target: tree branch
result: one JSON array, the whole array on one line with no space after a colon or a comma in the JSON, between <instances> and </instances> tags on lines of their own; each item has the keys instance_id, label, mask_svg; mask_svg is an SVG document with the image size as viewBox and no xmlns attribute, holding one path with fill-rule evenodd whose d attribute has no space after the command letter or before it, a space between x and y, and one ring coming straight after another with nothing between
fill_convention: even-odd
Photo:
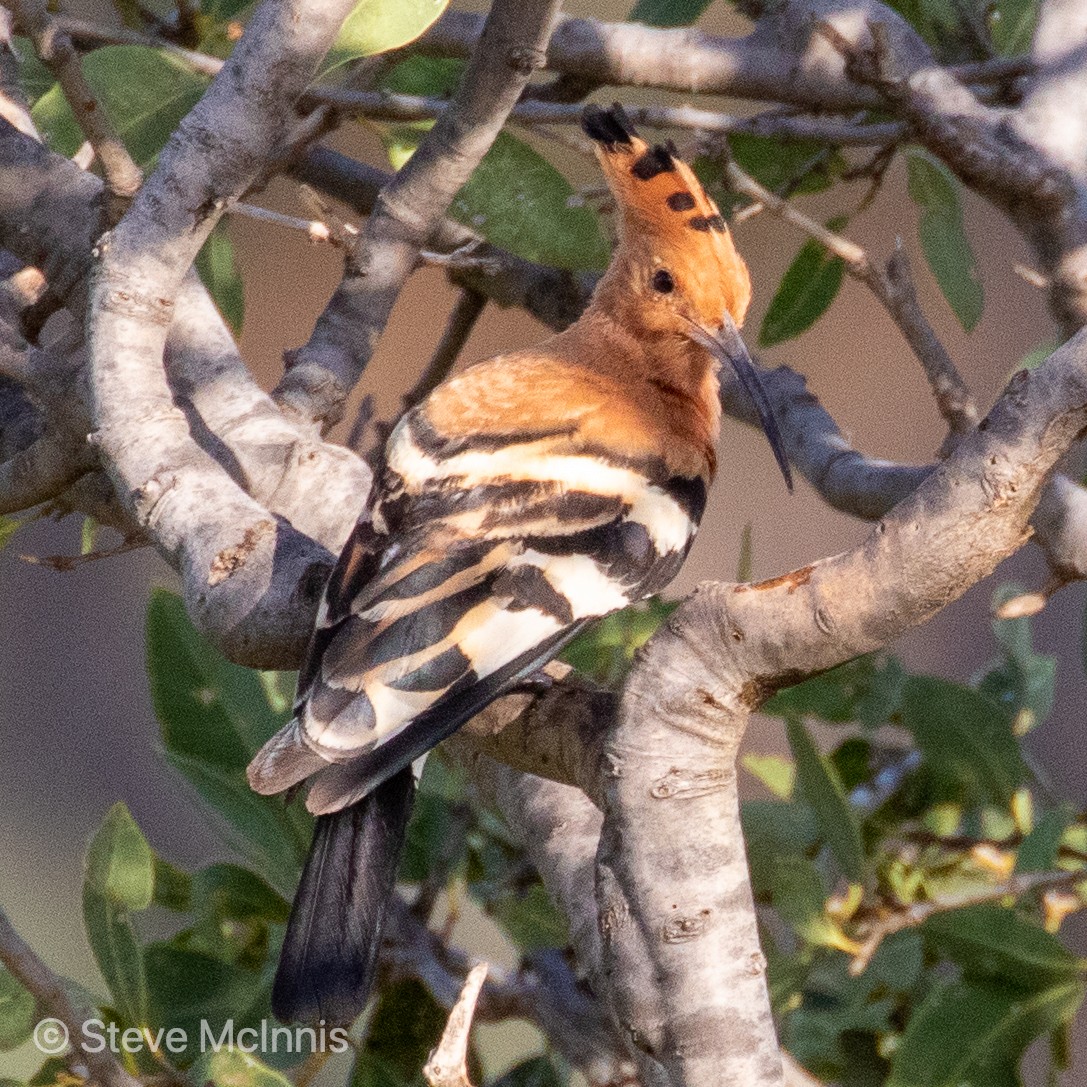
<instances>
[{"instance_id":1,"label":"tree branch","mask_svg":"<svg viewBox=\"0 0 1087 1087\"><path fill-rule=\"evenodd\" d=\"M185 415L175 407L163 368L163 354L176 296L188 268L225 204L239 197L279 149L285 118L301 95L351 6L350 0L319 4L304 0L265 0L218 77L163 150L157 171L142 188L118 227L96 250L100 260L90 291L88 348L96 446L125 508L182 575L186 602L197 623L233 660L266 663L271 646L286 648L281 663L293 663L308 640L311 618L331 557L326 550L254 501L192 440Z\"/></svg>"},{"instance_id":2,"label":"tree branch","mask_svg":"<svg viewBox=\"0 0 1087 1087\"><path fill-rule=\"evenodd\" d=\"M599 86L651 86L683 93L716 94L786 103L807 109L848 111L879 105L879 96L851 80L840 66L828 65L818 49L798 48L794 51L775 34L760 28L746 38L729 39L710 36L694 28L660 29L633 23L617 24L565 16L558 22L547 51L547 69ZM480 37L482 17L450 9L415 43L420 50L442 56L465 56ZM951 69L962 78L980 83L1001 82L1023 72L1025 60L1018 58Z\"/></svg>"},{"instance_id":3,"label":"tree branch","mask_svg":"<svg viewBox=\"0 0 1087 1087\"><path fill-rule=\"evenodd\" d=\"M488 243L479 235L451 219L441 219L425 244L446 253L471 246L473 254L490 269L453 269L450 278L459 286L477 291L502 307L518 306L555 331L560 331L575 321L586 305L596 278L534 263ZM369 215L375 207L380 191L392 181L394 175L356 161L325 147L317 147L293 168L294 175L300 180L350 207L361 216Z\"/></svg>"},{"instance_id":4,"label":"tree branch","mask_svg":"<svg viewBox=\"0 0 1087 1087\"><path fill-rule=\"evenodd\" d=\"M467 1071L467 1058L471 1026L476 1004L488 972L488 963L482 962L472 968L465 979L461 993L452 1009L438 1046L431 1055L423 1069L423 1074L430 1087L472 1087Z\"/></svg>"},{"instance_id":5,"label":"tree branch","mask_svg":"<svg viewBox=\"0 0 1087 1087\"><path fill-rule=\"evenodd\" d=\"M81 60L68 37L49 16L45 0L14 0L14 10L25 31L31 38L38 56L50 69L56 78L78 124L101 162L110 195L115 202L111 209L110 221L115 221L143 182L142 172L132 159L101 107L83 72Z\"/></svg>"},{"instance_id":6,"label":"tree branch","mask_svg":"<svg viewBox=\"0 0 1087 1087\"><path fill-rule=\"evenodd\" d=\"M5 913L0 908L0 961L36 1000L39 1013L46 1012L64 1025L71 1040L83 1037L84 1025L96 1015L91 1010L77 1006L65 989L63 983L18 934ZM94 1081L102 1087L141 1087L140 1083L123 1068L108 1047L101 1048L76 1047L71 1059L73 1063L84 1066Z\"/></svg>"},{"instance_id":7,"label":"tree branch","mask_svg":"<svg viewBox=\"0 0 1087 1087\"><path fill-rule=\"evenodd\" d=\"M851 551L754 586L708 585L701 587L654 637L625 684L619 717L605 752L605 816L598 881L607 968L615 1006L631 1035L667 1069L672 1084L777 1084L780 1074L746 868L741 852L734 757L750 713L774 690L885 644L961 595L1027 539L1027 522L1055 463L1087 423L1087 333L1082 333L1034 373L1019 372L989 416L921 486L878 523L866 542Z\"/></svg>"},{"instance_id":8,"label":"tree branch","mask_svg":"<svg viewBox=\"0 0 1087 1087\"><path fill-rule=\"evenodd\" d=\"M971 393L919 305L906 252L899 242L883 270L873 262L863 248L810 218L790 203L768 190L729 159L726 163L726 176L731 187L755 200L768 210L803 230L842 260L850 275L866 285L881 303L895 322L924 369L939 410L953 436L961 436L976 427L978 415Z\"/></svg>"},{"instance_id":9,"label":"tree branch","mask_svg":"<svg viewBox=\"0 0 1087 1087\"><path fill-rule=\"evenodd\" d=\"M416 264L419 252L441 222L450 203L490 147L532 73L543 65L544 53L560 0L496 0L486 19L483 34L448 110L444 112L406 165L381 192L346 267L345 276L315 326L309 342L290 357L288 370L274 394L280 405L300 417L328 427L342 416L342 405L368 363L402 287Z\"/></svg>"}]
</instances>

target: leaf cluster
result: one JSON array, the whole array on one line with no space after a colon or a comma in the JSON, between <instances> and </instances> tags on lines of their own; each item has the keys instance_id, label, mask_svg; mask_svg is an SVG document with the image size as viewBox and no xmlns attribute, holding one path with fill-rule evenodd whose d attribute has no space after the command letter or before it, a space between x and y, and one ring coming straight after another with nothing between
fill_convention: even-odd
<instances>
[{"instance_id":1,"label":"leaf cluster","mask_svg":"<svg viewBox=\"0 0 1087 1087\"><path fill-rule=\"evenodd\" d=\"M294 674L261 673L228 663L194 630L177 595L155 590L147 614L147 667L165 758L190 784L238 860L191 871L181 868L151 846L123 802L110 809L88 847L83 889L84 929L108 992L82 995L82 1004L98 1009L104 1023L142 1032L142 1051L130 1055L134 1072L145 1077L182 1072L198 1087L288 1087L284 1073L312 1055L285 1034L271 1036L271 1045L254 1054L229 1044L245 1030L275 1029L269 996L291 899L308 846L313 822L300 803L258 796L249 790L243 771L253 752L290 718ZM449 927L468 899L497 925L515 956L567 945L567 926L499 817L469 801L463 779L437 756L430 757L422 778L400 873L402 892L415 901L425 924L440 895ZM382 986L362 1039L354 1039L352 1083L395 1087L422 1082L420 1071L445 1022L446 1012L418 978L406 978ZM26 1043L39 1016L32 996L0 967L0 1051ZM547 1054L525 1061L503 1077L505 1087L559 1087L569 1074L560 1059ZM181 1052L162 1045L169 1031L182 1030L190 1045ZM50 1083L57 1066L50 1060L29 1083Z\"/></svg>"}]
</instances>

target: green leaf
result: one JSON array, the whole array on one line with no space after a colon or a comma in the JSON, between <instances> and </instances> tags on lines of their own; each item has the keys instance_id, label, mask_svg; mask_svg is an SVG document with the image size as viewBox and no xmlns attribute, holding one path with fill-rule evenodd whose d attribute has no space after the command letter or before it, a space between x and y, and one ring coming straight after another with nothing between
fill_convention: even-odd
<instances>
[{"instance_id":1,"label":"green leaf","mask_svg":"<svg viewBox=\"0 0 1087 1087\"><path fill-rule=\"evenodd\" d=\"M787 192L793 195L826 191L847 165L840 151L815 140L794 140L740 133L729 135L729 147L734 158L744 171L753 176L765 187L775 192Z\"/></svg>"},{"instance_id":2,"label":"green leaf","mask_svg":"<svg viewBox=\"0 0 1087 1087\"><path fill-rule=\"evenodd\" d=\"M768 858L766 868L774 908L785 922L800 936L810 944L842 949L847 942L840 928L825 912L827 893L821 877L812 862L800 855L778 854Z\"/></svg>"},{"instance_id":3,"label":"green leaf","mask_svg":"<svg viewBox=\"0 0 1087 1087\"><path fill-rule=\"evenodd\" d=\"M176 912L183 912L191 909L192 876L156 855L154 859L154 903Z\"/></svg>"},{"instance_id":4,"label":"green leaf","mask_svg":"<svg viewBox=\"0 0 1087 1087\"><path fill-rule=\"evenodd\" d=\"M1072 981L1030 994L1014 987L983 986L962 982L936 987L910 1019L892 1058L892 1071L886 1087L1001 1087L1019 1082L1013 1074L1020 1055L1033 1040L1073 1017L1083 998L1083 987Z\"/></svg>"},{"instance_id":5,"label":"green leaf","mask_svg":"<svg viewBox=\"0 0 1087 1087\"><path fill-rule=\"evenodd\" d=\"M492 911L494 917L517 946L524 952L544 948L565 947L569 940L569 930L566 920L554 905L543 886L537 883L530 886L526 892L508 894L493 904Z\"/></svg>"},{"instance_id":6,"label":"green leaf","mask_svg":"<svg viewBox=\"0 0 1087 1087\"><path fill-rule=\"evenodd\" d=\"M865 979L874 984L882 984L896 991L907 991L913 988L921 978L924 968L924 950L922 938L916 931L905 930L891 935L882 941L864 972Z\"/></svg>"},{"instance_id":7,"label":"green leaf","mask_svg":"<svg viewBox=\"0 0 1087 1087\"><path fill-rule=\"evenodd\" d=\"M464 61L454 58L439 58L414 54L397 64L380 79L381 88L394 93L439 98L450 98L459 85L466 65Z\"/></svg>"},{"instance_id":8,"label":"green leaf","mask_svg":"<svg viewBox=\"0 0 1087 1087\"><path fill-rule=\"evenodd\" d=\"M233 1020L237 1029L248 1023L254 1008L265 1009L270 991L270 978L236 966L215 957L179 947L172 943L155 942L148 945L145 951L149 995L147 1020L152 1026L166 1030L179 1029L186 1033L190 1057L200 1050L207 1038L204 1025L218 1041L228 1021Z\"/></svg>"},{"instance_id":9,"label":"green leaf","mask_svg":"<svg viewBox=\"0 0 1087 1087\"><path fill-rule=\"evenodd\" d=\"M155 876L153 852L126 806L119 802L111 808L89 847L86 864L85 887L94 893L103 896L120 909L134 911L146 909L153 901Z\"/></svg>"},{"instance_id":10,"label":"green leaf","mask_svg":"<svg viewBox=\"0 0 1087 1087\"><path fill-rule=\"evenodd\" d=\"M1056 868L1062 839L1066 830L1074 821L1076 815L1069 805L1065 805L1046 812L1020 844L1017 854L1015 869L1016 873L1050 871Z\"/></svg>"},{"instance_id":11,"label":"green leaf","mask_svg":"<svg viewBox=\"0 0 1087 1087\"><path fill-rule=\"evenodd\" d=\"M220 221L206 240L195 260L195 267L201 280L236 337L241 335L244 318L244 287L242 278L235 262L233 244L225 222Z\"/></svg>"},{"instance_id":12,"label":"green leaf","mask_svg":"<svg viewBox=\"0 0 1087 1087\"><path fill-rule=\"evenodd\" d=\"M380 1062L386 1073L401 1083L410 1083L415 1080L441 1035L447 1018L447 1012L438 1005L428 988L417 979L406 979L385 987L382 991L373 1015L367 1037L365 1055Z\"/></svg>"},{"instance_id":13,"label":"green leaf","mask_svg":"<svg viewBox=\"0 0 1087 1087\"><path fill-rule=\"evenodd\" d=\"M851 807L837 772L831 763L820 754L800 720L794 717L786 721L787 736L796 764L797 780L803 795L815 815L827 844L834 854L845 876L853 883L863 883L865 874L865 858L860 826L856 815Z\"/></svg>"},{"instance_id":14,"label":"green leaf","mask_svg":"<svg viewBox=\"0 0 1087 1087\"><path fill-rule=\"evenodd\" d=\"M494 1087L564 1087L564 1080L558 1073L551 1059L546 1056L541 1055L522 1062L509 1069L504 1075L495 1081Z\"/></svg>"},{"instance_id":15,"label":"green leaf","mask_svg":"<svg viewBox=\"0 0 1087 1087\"><path fill-rule=\"evenodd\" d=\"M229 663L195 630L178 595L157 588L151 594L147 615L148 669L154 706L161 725L164 743L171 754L192 757L217 768L243 770L256 750L288 721L287 714L271 710L257 672Z\"/></svg>"},{"instance_id":16,"label":"green leaf","mask_svg":"<svg viewBox=\"0 0 1087 1087\"><path fill-rule=\"evenodd\" d=\"M1028 616L993 620L993 629L1003 651L1003 659L992 666L978 684L978 689L995 702L1007 708L1014 718L1015 735L1023 735L1047 720L1051 713L1055 697L1056 656L1034 653L1031 620ZM1024 591L1012 582L999 587L993 595L994 609Z\"/></svg>"},{"instance_id":17,"label":"green leaf","mask_svg":"<svg viewBox=\"0 0 1087 1087\"><path fill-rule=\"evenodd\" d=\"M289 887L296 881L309 844L310 833L301 828L308 818L294 806L286 807L280 799L261 797L250 790L242 770L226 771L201 760L167 751L166 757L170 764L189 780L203 799L226 820L222 827L225 838L278 886Z\"/></svg>"},{"instance_id":18,"label":"green leaf","mask_svg":"<svg viewBox=\"0 0 1087 1087\"><path fill-rule=\"evenodd\" d=\"M86 929L96 960L123 1020L132 1027L145 1022L147 1002L147 982L142 951L129 915L131 911L144 909L152 902L154 889L154 862L152 852L125 806L119 803L112 808L92 840L88 850L83 891L83 912Z\"/></svg>"},{"instance_id":19,"label":"green leaf","mask_svg":"<svg viewBox=\"0 0 1087 1087\"><path fill-rule=\"evenodd\" d=\"M993 42L1001 54L1010 56L1028 52L1032 41L1037 14L1037 0L995 0L988 5L989 27Z\"/></svg>"},{"instance_id":20,"label":"green leaf","mask_svg":"<svg viewBox=\"0 0 1087 1087\"><path fill-rule=\"evenodd\" d=\"M930 948L957 963L967 979L1007 983L1022 988L1037 989L1082 980L1085 965L1067 950L1056 937L1026 920L1014 910L991 904L980 904L933 915L922 925L922 933Z\"/></svg>"},{"instance_id":21,"label":"green leaf","mask_svg":"<svg viewBox=\"0 0 1087 1087\"><path fill-rule=\"evenodd\" d=\"M945 298L965 329L970 332L979 320L984 306L983 290L976 261L964 228L958 181L944 165L926 152L916 148L907 150L907 174L909 194L920 210L919 233L922 249L931 270Z\"/></svg>"},{"instance_id":22,"label":"green leaf","mask_svg":"<svg viewBox=\"0 0 1087 1087\"><path fill-rule=\"evenodd\" d=\"M0 1051L7 1051L17 1048L30 1038L37 1019L35 999L10 972L0 965Z\"/></svg>"},{"instance_id":23,"label":"green leaf","mask_svg":"<svg viewBox=\"0 0 1087 1087\"><path fill-rule=\"evenodd\" d=\"M784 801L792 798L796 777L796 767L794 763L778 756L768 756L753 754L744 755L741 761L744 768L761 782L775 795Z\"/></svg>"},{"instance_id":24,"label":"green leaf","mask_svg":"<svg viewBox=\"0 0 1087 1087\"><path fill-rule=\"evenodd\" d=\"M339 34L323 65L323 71L327 72L352 60L389 51L405 45L422 35L438 18L448 5L448 0L360 0L344 22Z\"/></svg>"},{"instance_id":25,"label":"green leaf","mask_svg":"<svg viewBox=\"0 0 1087 1087\"><path fill-rule=\"evenodd\" d=\"M95 50L83 59L84 73L114 129L125 144L136 163L145 170L150 168L173 131L201 97L208 84L206 77L197 74L169 54L143 46L115 45ZM31 116L56 152L71 157L83 142L83 135L58 85L54 85L34 105Z\"/></svg>"},{"instance_id":26,"label":"green leaf","mask_svg":"<svg viewBox=\"0 0 1087 1087\"><path fill-rule=\"evenodd\" d=\"M765 705L764 712L774 716L813 716L825 721L843 723L857 720L872 728L885 723L898 707L906 680L906 674L900 663L893 658L870 653L795 686L778 691Z\"/></svg>"},{"instance_id":27,"label":"green leaf","mask_svg":"<svg viewBox=\"0 0 1087 1087\"><path fill-rule=\"evenodd\" d=\"M454 815L454 806L443 798L420 793L416 798L407 837L399 874L400 879L410 883L421 881L455 858L450 857L451 850L458 849L462 855L465 849L464 820ZM459 832L454 824L460 822Z\"/></svg>"},{"instance_id":28,"label":"green leaf","mask_svg":"<svg viewBox=\"0 0 1087 1087\"><path fill-rule=\"evenodd\" d=\"M741 809L741 819L753 886L757 895L768 895L772 893L775 875L771 865L775 857L788 855L802 856L813 848L819 837L818 826L809 808L802 804L754 800L745 802Z\"/></svg>"},{"instance_id":29,"label":"green leaf","mask_svg":"<svg viewBox=\"0 0 1087 1087\"><path fill-rule=\"evenodd\" d=\"M298 805L285 805L280 798L259 797L249 789L244 769L255 751L288 720L288 712L276 712L269 703L258 672L229 663L202 638L189 621L179 596L155 589L149 602L147 623L148 665L152 696L170 763L193 784L205 801L227 820L224 828L232 844L279 886L292 886L311 838L312 821Z\"/></svg>"},{"instance_id":30,"label":"green leaf","mask_svg":"<svg viewBox=\"0 0 1087 1087\"><path fill-rule=\"evenodd\" d=\"M887 995L885 986L867 972L856 980L848 975L848 963L842 955L812 955L812 967L798 988L791 1012L785 1016L783 1043L808 1068L819 1070L821 1076L838 1083L869 1087L882 1083L886 1069L871 1068L868 1075L848 1075L859 1064L879 1064L871 1050L874 1037L888 1032L895 1001ZM865 1057L856 1048L861 1039L870 1039Z\"/></svg>"},{"instance_id":31,"label":"green leaf","mask_svg":"<svg viewBox=\"0 0 1087 1087\"><path fill-rule=\"evenodd\" d=\"M568 269L602 270L609 262L609 247L594 211L573 201L574 190L565 177L529 145L505 132L500 134L470 179L454 198L449 214L493 243L529 260ZM398 170L411 157L430 124L390 127L385 141L390 160Z\"/></svg>"},{"instance_id":32,"label":"green leaf","mask_svg":"<svg viewBox=\"0 0 1087 1087\"><path fill-rule=\"evenodd\" d=\"M1017 786L1029 779L1008 715L985 696L968 688L933 677L912 676L906 680L899 713L901 724L911 732L924 757L927 771L936 779L967 790L974 802L1007 806Z\"/></svg>"},{"instance_id":33,"label":"green leaf","mask_svg":"<svg viewBox=\"0 0 1087 1087\"><path fill-rule=\"evenodd\" d=\"M278 1072L270 1068L252 1054L233 1048L216 1051L212 1049L205 1051L189 1070L189 1078L195 1083L205 1086L212 1083L216 1087L293 1087L291 1081Z\"/></svg>"},{"instance_id":34,"label":"green leaf","mask_svg":"<svg viewBox=\"0 0 1087 1087\"><path fill-rule=\"evenodd\" d=\"M665 601L658 597L652 597L597 620L564 650L562 659L590 678L605 686L617 688L633 663L635 652L644 645L677 606L676 602Z\"/></svg>"},{"instance_id":35,"label":"green leaf","mask_svg":"<svg viewBox=\"0 0 1087 1087\"><path fill-rule=\"evenodd\" d=\"M219 918L241 921L257 918L278 923L285 923L290 913L290 903L258 875L240 866L221 862L204 869L193 878L193 910L210 910Z\"/></svg>"},{"instance_id":36,"label":"green leaf","mask_svg":"<svg viewBox=\"0 0 1087 1087\"><path fill-rule=\"evenodd\" d=\"M811 328L829 307L839 292L843 278L845 265L841 258L832 255L818 242L813 239L805 243L785 273L763 319L758 338L759 346L769 347L790 339Z\"/></svg>"},{"instance_id":37,"label":"green leaf","mask_svg":"<svg viewBox=\"0 0 1087 1087\"><path fill-rule=\"evenodd\" d=\"M0 515L0 550L6 546L17 531L23 526L24 522L16 518L6 515Z\"/></svg>"},{"instance_id":38,"label":"green leaf","mask_svg":"<svg viewBox=\"0 0 1087 1087\"><path fill-rule=\"evenodd\" d=\"M19 60L18 81L31 107L35 102L55 85L54 76L47 66L39 60L30 41L22 37L15 37L12 41L12 46Z\"/></svg>"},{"instance_id":39,"label":"green leaf","mask_svg":"<svg viewBox=\"0 0 1087 1087\"><path fill-rule=\"evenodd\" d=\"M285 716L289 714L293 708L297 685L297 672L277 671L262 671L257 674L269 705L273 713Z\"/></svg>"},{"instance_id":40,"label":"green leaf","mask_svg":"<svg viewBox=\"0 0 1087 1087\"><path fill-rule=\"evenodd\" d=\"M628 21L659 27L670 27L687 26L693 24L709 6L711 0L637 0L628 17Z\"/></svg>"}]
</instances>

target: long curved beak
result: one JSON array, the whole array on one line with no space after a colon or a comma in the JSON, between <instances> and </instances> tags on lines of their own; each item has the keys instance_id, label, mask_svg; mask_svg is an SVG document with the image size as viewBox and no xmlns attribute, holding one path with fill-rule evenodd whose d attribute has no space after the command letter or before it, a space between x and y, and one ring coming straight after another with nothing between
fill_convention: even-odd
<instances>
[{"instance_id":1,"label":"long curved beak","mask_svg":"<svg viewBox=\"0 0 1087 1087\"><path fill-rule=\"evenodd\" d=\"M793 480L782 437L773 409L760 378L743 340L730 315L726 313L721 328L716 334L711 333L695 322L691 322L690 334L692 338L710 351L722 364L727 363L732 369L756 408L763 429L790 492L793 492Z\"/></svg>"}]
</instances>

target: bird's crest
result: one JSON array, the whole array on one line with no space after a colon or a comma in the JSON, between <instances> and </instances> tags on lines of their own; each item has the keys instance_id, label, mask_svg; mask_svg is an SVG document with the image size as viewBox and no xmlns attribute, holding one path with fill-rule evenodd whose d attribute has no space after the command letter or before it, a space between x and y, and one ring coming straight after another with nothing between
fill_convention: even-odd
<instances>
[{"instance_id":1,"label":"bird's crest","mask_svg":"<svg viewBox=\"0 0 1087 1087\"><path fill-rule=\"evenodd\" d=\"M672 143L650 145L640 137L622 106L617 103L608 109L589 104L583 113L583 130L596 142L598 158L621 212L620 241L691 286L692 301L707 309L707 319L723 304L737 325L742 324L750 299L750 282L746 266L736 250L726 222L690 166L681 159ZM698 290L694 284L713 282L715 289Z\"/></svg>"}]
</instances>

